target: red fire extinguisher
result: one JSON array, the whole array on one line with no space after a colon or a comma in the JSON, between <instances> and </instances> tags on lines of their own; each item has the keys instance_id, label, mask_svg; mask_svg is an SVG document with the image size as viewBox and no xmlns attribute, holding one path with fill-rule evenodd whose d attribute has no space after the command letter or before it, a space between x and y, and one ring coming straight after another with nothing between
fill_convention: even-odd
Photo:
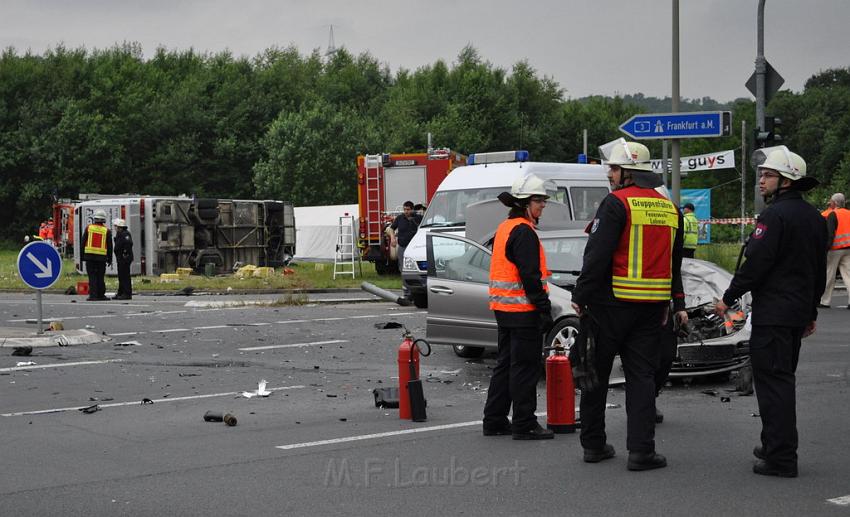
<instances>
[{"instance_id":1,"label":"red fire extinguisher","mask_svg":"<svg viewBox=\"0 0 850 517\"><path fill-rule=\"evenodd\" d=\"M417 343L423 343L427 345L428 353L423 355L430 355L430 347L425 340L421 339L414 340L412 334L405 329L402 342L398 350L399 392L399 415L401 419L411 419L417 422L426 421L426 403L423 389L419 374L420 351Z\"/></svg>"},{"instance_id":2,"label":"red fire extinguisher","mask_svg":"<svg viewBox=\"0 0 850 517\"><path fill-rule=\"evenodd\" d=\"M556 433L574 433L576 428L575 415L575 393L571 367L566 348L560 343L550 349L554 352L547 357L545 364L546 372L547 407L547 428Z\"/></svg>"}]
</instances>

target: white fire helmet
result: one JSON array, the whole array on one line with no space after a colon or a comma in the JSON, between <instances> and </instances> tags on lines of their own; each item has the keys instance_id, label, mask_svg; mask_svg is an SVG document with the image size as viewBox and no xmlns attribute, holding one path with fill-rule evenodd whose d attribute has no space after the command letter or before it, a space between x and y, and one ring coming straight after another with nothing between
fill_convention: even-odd
<instances>
[{"instance_id":1,"label":"white fire helmet","mask_svg":"<svg viewBox=\"0 0 850 517\"><path fill-rule=\"evenodd\" d=\"M121 218L117 218L113 220L113 226L116 227L126 228L127 226L126 221Z\"/></svg>"},{"instance_id":2,"label":"white fire helmet","mask_svg":"<svg viewBox=\"0 0 850 517\"><path fill-rule=\"evenodd\" d=\"M753 154L753 159L755 164L759 170L764 169L774 170L782 176L794 182L796 190L808 190L815 187L819 183L817 179L807 175L807 167L806 163L801 156L790 151L785 145L756 149Z\"/></svg>"},{"instance_id":3,"label":"white fire helmet","mask_svg":"<svg viewBox=\"0 0 850 517\"><path fill-rule=\"evenodd\" d=\"M107 218L105 211L101 209L99 209L94 212L93 219L95 221L106 222Z\"/></svg>"},{"instance_id":4,"label":"white fire helmet","mask_svg":"<svg viewBox=\"0 0 850 517\"><path fill-rule=\"evenodd\" d=\"M535 195L542 196L549 198L551 192L557 188L550 182L546 181L533 174L530 174L524 177L519 178L514 182L511 188L511 195L517 199L525 199Z\"/></svg>"},{"instance_id":5,"label":"white fire helmet","mask_svg":"<svg viewBox=\"0 0 850 517\"><path fill-rule=\"evenodd\" d=\"M637 142L627 142L623 137L600 146L599 149L604 165L616 165L628 169L652 172L649 149L644 145Z\"/></svg>"}]
</instances>

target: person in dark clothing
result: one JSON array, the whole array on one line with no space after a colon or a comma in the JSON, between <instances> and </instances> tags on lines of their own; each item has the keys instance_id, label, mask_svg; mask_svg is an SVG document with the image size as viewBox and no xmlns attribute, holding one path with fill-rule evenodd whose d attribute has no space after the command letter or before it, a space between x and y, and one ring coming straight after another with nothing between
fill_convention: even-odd
<instances>
[{"instance_id":1,"label":"person in dark clothing","mask_svg":"<svg viewBox=\"0 0 850 517\"><path fill-rule=\"evenodd\" d=\"M666 458L655 451L655 374L659 367L662 332L666 317L677 317L681 323L687 321L680 269L683 243L683 220L678 208L655 188L661 185L661 179L651 170L649 150L642 144L619 139L599 148L609 169L608 176L613 190L601 203L588 229L589 237L584 253L582 270L572 294L573 308L593 329L581 329L595 334L593 362L582 367L593 371L599 381L582 387L580 410L582 423L580 436L585 462L594 463L615 457L615 450L607 441L605 430L605 411L609 377L615 357L619 352L626 378L627 446L629 453L628 470L647 470L666 466ZM672 299L675 315L669 315L667 307Z\"/></svg>"},{"instance_id":2,"label":"person in dark clothing","mask_svg":"<svg viewBox=\"0 0 850 517\"><path fill-rule=\"evenodd\" d=\"M403 266L403 258L405 249L416 233L423 216L414 212L414 205L412 201L406 201L403 205L403 213L397 216L390 227L394 232L394 239L391 244L397 246L397 256L399 271Z\"/></svg>"},{"instance_id":3,"label":"person in dark clothing","mask_svg":"<svg viewBox=\"0 0 850 517\"><path fill-rule=\"evenodd\" d=\"M127 300L132 299L132 286L130 272L130 267L134 259L132 238L124 219L117 218L113 221L113 225L116 229L116 234L114 240L114 253L117 267L118 287L114 300Z\"/></svg>"},{"instance_id":4,"label":"person in dark clothing","mask_svg":"<svg viewBox=\"0 0 850 517\"><path fill-rule=\"evenodd\" d=\"M104 210L99 209L94 212L92 224L88 225L82 236L83 258L89 282L89 295L87 300L92 301L109 300L105 295L105 277L106 267L112 264L113 246L110 230L105 226L106 214Z\"/></svg>"},{"instance_id":5,"label":"person in dark clothing","mask_svg":"<svg viewBox=\"0 0 850 517\"><path fill-rule=\"evenodd\" d=\"M545 182L533 174L516 180L510 192L502 192L498 199L510 209L508 218L500 224L495 235L490 270L489 299L498 327L498 359L491 378L484 410L483 435L488 436L511 434L515 440L553 439L553 432L540 426L535 415L542 350L542 338L553 326L546 279L550 274L546 267L545 253L534 229L549 197ZM508 414L512 407L512 423L508 422Z\"/></svg>"},{"instance_id":6,"label":"person in dark clothing","mask_svg":"<svg viewBox=\"0 0 850 517\"><path fill-rule=\"evenodd\" d=\"M716 304L717 313L723 315L733 303L748 292L752 292L752 328L750 342L750 356L753 373L753 381L762 422L761 443L752 453L758 458L752 469L756 474L796 478L798 474L795 375L802 340L816 330L817 306L825 287L827 229L825 220L816 209L804 200L801 193L818 185L817 179L806 175L806 165L803 159L783 146L758 150L759 189L768 206L758 218L756 226L745 245L746 260L736 272L721 301Z\"/></svg>"},{"instance_id":7,"label":"person in dark clothing","mask_svg":"<svg viewBox=\"0 0 850 517\"><path fill-rule=\"evenodd\" d=\"M676 317L666 317L661 334L661 338L659 352L659 365L654 375L655 385L655 395L657 399L666 383L672 367L672 365L677 353L677 346L678 342ZM656 424L662 423L664 419L664 415L658 408L656 402L655 417Z\"/></svg>"}]
</instances>

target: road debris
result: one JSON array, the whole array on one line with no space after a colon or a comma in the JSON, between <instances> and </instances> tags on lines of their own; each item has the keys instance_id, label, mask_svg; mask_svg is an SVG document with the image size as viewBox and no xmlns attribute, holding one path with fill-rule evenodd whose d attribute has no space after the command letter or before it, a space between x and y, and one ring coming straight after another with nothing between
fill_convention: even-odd
<instances>
[{"instance_id":1,"label":"road debris","mask_svg":"<svg viewBox=\"0 0 850 517\"><path fill-rule=\"evenodd\" d=\"M606 403L606 409L615 409L623 407L620 405L622 404L617 403Z\"/></svg>"},{"instance_id":2,"label":"road debris","mask_svg":"<svg viewBox=\"0 0 850 517\"><path fill-rule=\"evenodd\" d=\"M374 388L372 391L374 397L375 407L380 408L399 408L399 389L396 387L388 387L386 388Z\"/></svg>"},{"instance_id":3,"label":"road debris","mask_svg":"<svg viewBox=\"0 0 850 517\"><path fill-rule=\"evenodd\" d=\"M10 354L13 356L30 356L33 350L31 346L25 346L23 347L16 347L14 348L12 353Z\"/></svg>"},{"instance_id":4,"label":"road debris","mask_svg":"<svg viewBox=\"0 0 850 517\"><path fill-rule=\"evenodd\" d=\"M31 366L33 366L37 364L36 362L32 361L22 361L16 363L16 367Z\"/></svg>"},{"instance_id":5,"label":"road debris","mask_svg":"<svg viewBox=\"0 0 850 517\"><path fill-rule=\"evenodd\" d=\"M143 398L141 402L142 405L150 404L154 404L154 401L149 398Z\"/></svg>"},{"instance_id":6,"label":"road debris","mask_svg":"<svg viewBox=\"0 0 850 517\"><path fill-rule=\"evenodd\" d=\"M78 409L83 413L86 414L91 414L96 412L100 410L99 405L95 404L90 406Z\"/></svg>"},{"instance_id":7,"label":"road debris","mask_svg":"<svg viewBox=\"0 0 850 517\"><path fill-rule=\"evenodd\" d=\"M237 425L237 419L231 414L229 413L224 415L224 423L228 426L232 427Z\"/></svg>"},{"instance_id":8,"label":"road debris","mask_svg":"<svg viewBox=\"0 0 850 517\"><path fill-rule=\"evenodd\" d=\"M376 323L374 324L375 328L380 329L394 329L403 328L403 325L400 323L391 321L391 322L380 323Z\"/></svg>"},{"instance_id":9,"label":"road debris","mask_svg":"<svg viewBox=\"0 0 850 517\"><path fill-rule=\"evenodd\" d=\"M716 396L718 395L718 391L714 389L704 389L706 390L702 390L701 393L711 396Z\"/></svg>"},{"instance_id":10,"label":"road debris","mask_svg":"<svg viewBox=\"0 0 850 517\"><path fill-rule=\"evenodd\" d=\"M727 403L731 401L731 398L729 397L721 397L720 400L722 402Z\"/></svg>"},{"instance_id":11,"label":"road debris","mask_svg":"<svg viewBox=\"0 0 850 517\"><path fill-rule=\"evenodd\" d=\"M246 398L252 398L256 396L263 397L267 397L272 393L266 389L267 381L264 379L259 381L258 385L258 389L255 391L246 391L242 392L242 396Z\"/></svg>"},{"instance_id":12,"label":"road debris","mask_svg":"<svg viewBox=\"0 0 850 517\"><path fill-rule=\"evenodd\" d=\"M115 343L114 346L124 346L122 347L131 346L140 346L143 344L138 341L124 341L126 342Z\"/></svg>"},{"instance_id":13,"label":"road debris","mask_svg":"<svg viewBox=\"0 0 850 517\"><path fill-rule=\"evenodd\" d=\"M203 418L205 422L223 422L224 417L222 413L212 411L208 411L204 414Z\"/></svg>"}]
</instances>

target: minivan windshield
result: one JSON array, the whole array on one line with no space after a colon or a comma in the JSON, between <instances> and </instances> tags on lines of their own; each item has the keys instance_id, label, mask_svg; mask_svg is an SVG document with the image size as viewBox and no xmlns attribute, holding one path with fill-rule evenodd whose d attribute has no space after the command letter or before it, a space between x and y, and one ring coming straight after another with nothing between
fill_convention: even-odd
<instances>
[{"instance_id":1,"label":"minivan windshield","mask_svg":"<svg viewBox=\"0 0 850 517\"><path fill-rule=\"evenodd\" d=\"M495 199L501 191L510 190L503 187L456 190L437 192L431 200L420 227L443 227L464 226L466 222L466 207L473 203L490 199Z\"/></svg>"}]
</instances>

